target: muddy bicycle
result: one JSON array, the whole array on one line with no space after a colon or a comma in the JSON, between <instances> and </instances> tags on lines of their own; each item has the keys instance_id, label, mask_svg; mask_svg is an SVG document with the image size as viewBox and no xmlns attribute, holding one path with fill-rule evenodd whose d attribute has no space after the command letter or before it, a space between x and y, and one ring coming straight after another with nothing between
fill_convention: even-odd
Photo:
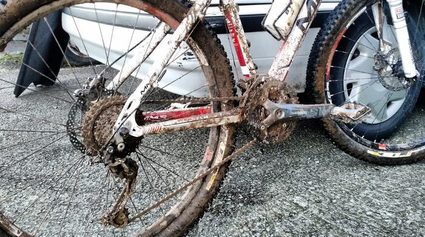
<instances>
[{"instance_id":1,"label":"muddy bicycle","mask_svg":"<svg viewBox=\"0 0 425 237\"><path fill-rule=\"evenodd\" d=\"M36 82L18 99L10 96L13 87L24 86L15 82L18 71L12 67L3 70L0 79L1 88L0 163L0 234L8 236L44 235L59 236L129 235L135 233L139 236L181 235L200 217L217 191L231 161L258 142L280 142L288 138L294 130L297 120L323 118L326 129L339 147L354 157L378 164L408 164L424 158L425 138L422 123L424 110L417 106L422 87L424 46L423 1L379 0L343 0L330 16L317 36L310 58L307 73L307 89L310 104L302 103L292 87L285 82L293 57L317 12L320 0L275 1L263 23L266 29L283 43L268 74L259 76L249 52L249 43L245 36L234 0L222 0L220 4L239 63L241 77L236 83L227 57L217 37L203 19L211 1L203 0L189 2L150 0L99 1L71 0L55 0L31 1L0 1L0 50L14 45L13 37L39 18L44 20L61 52L65 55L54 30L45 16L52 12L63 11L62 20L72 22L77 40L72 41L89 56L90 42L85 35L99 35L92 39L102 42L104 54L114 56L104 65L93 65L83 68L68 67L68 75L55 74L42 75L46 80ZM74 13L89 3L95 11L103 6L111 10L112 26L108 28L99 23L96 32L82 29L83 22ZM153 27L140 32L138 18L128 26L135 31L128 39L121 38L117 27L124 22L117 13L130 8L139 16L142 11L150 14ZM236 125L245 123L252 127L253 140L237 148L234 143ZM177 94L167 92L171 85L180 83L185 77L200 78L184 88L191 88ZM116 34L122 45L122 53L111 52L110 46ZM36 44L29 42L35 54L39 54ZM41 56L39 61L53 71Z\"/></svg>"}]
</instances>

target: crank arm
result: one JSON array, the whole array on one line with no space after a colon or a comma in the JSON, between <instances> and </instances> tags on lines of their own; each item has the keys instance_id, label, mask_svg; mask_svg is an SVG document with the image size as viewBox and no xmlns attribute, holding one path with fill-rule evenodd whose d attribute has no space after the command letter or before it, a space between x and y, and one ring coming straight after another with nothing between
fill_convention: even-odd
<instances>
[{"instance_id":1,"label":"crank arm","mask_svg":"<svg viewBox=\"0 0 425 237\"><path fill-rule=\"evenodd\" d=\"M351 123L359 121L363 117L368 114L371 110L367 107L359 104L353 103L347 103L341 106L336 106L332 104L314 104L316 105L274 103L268 99L263 105L269 112L269 116L261 122L263 126L268 127L280 120L295 119L311 119L322 118L330 115L333 119L341 121L347 123Z\"/></svg>"},{"instance_id":2,"label":"crank arm","mask_svg":"<svg viewBox=\"0 0 425 237\"><path fill-rule=\"evenodd\" d=\"M154 134L160 134L179 131L193 129L206 128L220 126L230 124L239 123L243 121L243 117L240 109L236 109L230 111L197 115L180 119L168 120L167 121L150 124L143 126L137 126L130 134L135 137L140 137L145 135Z\"/></svg>"},{"instance_id":3,"label":"crank arm","mask_svg":"<svg viewBox=\"0 0 425 237\"><path fill-rule=\"evenodd\" d=\"M14 236L29 237L32 236L22 230L18 227L12 222L7 218L0 212L0 227L1 227L6 229L0 229L8 234Z\"/></svg>"}]
</instances>

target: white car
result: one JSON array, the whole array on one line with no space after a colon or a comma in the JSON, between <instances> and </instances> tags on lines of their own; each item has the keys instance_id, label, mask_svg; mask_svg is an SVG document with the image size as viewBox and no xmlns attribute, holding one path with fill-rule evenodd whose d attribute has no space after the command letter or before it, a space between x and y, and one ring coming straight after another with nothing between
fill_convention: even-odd
<instances>
[{"instance_id":1,"label":"white car","mask_svg":"<svg viewBox=\"0 0 425 237\"><path fill-rule=\"evenodd\" d=\"M129 45L135 45L132 39L145 37L156 24L156 19L144 12L128 7L114 4L102 3L103 4L84 4L67 9L62 13L62 26L69 34L73 43L79 51L104 64L109 64L129 50ZM261 24L262 20L270 8L271 0L238 0L241 19L248 39L251 43L251 52L260 73L266 74L279 48L279 42L263 29ZM303 92L305 88L305 68L311 46L318 31L318 27L339 2L339 0L324 0L320 6L318 15L313 23L312 28L308 34L293 63L289 78L289 82L295 87L298 92ZM231 62L236 79L240 77L240 72L235 69L238 64L229 35L227 33L223 16L218 7L218 0L215 0L207 13L207 20L217 34L223 45ZM199 77L201 73L194 73L175 83L170 86L166 86L166 90L180 95L205 96L204 91L195 89L203 84L202 80L193 80L193 77ZM161 81L159 86L164 86L177 77L184 75L190 70L197 61L191 60L186 54L168 66L167 73ZM138 72L137 77L145 75L155 56L155 52ZM127 60L123 58L112 66L116 69L121 69L123 64ZM134 57L131 51L128 57ZM119 15L114 14L118 9Z\"/></svg>"}]
</instances>

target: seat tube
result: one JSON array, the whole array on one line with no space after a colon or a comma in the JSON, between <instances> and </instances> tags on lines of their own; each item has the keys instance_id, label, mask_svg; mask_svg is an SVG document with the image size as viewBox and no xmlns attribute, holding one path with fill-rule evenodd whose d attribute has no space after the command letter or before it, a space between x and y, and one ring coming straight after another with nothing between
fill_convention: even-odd
<instances>
[{"instance_id":1,"label":"seat tube","mask_svg":"<svg viewBox=\"0 0 425 237\"><path fill-rule=\"evenodd\" d=\"M226 22L238 60L239 62L242 73L246 80L247 79L252 78L256 73L255 65L251 56L249 48L249 44L244 31L239 15L237 6L234 0L220 0L221 9L225 17Z\"/></svg>"}]
</instances>

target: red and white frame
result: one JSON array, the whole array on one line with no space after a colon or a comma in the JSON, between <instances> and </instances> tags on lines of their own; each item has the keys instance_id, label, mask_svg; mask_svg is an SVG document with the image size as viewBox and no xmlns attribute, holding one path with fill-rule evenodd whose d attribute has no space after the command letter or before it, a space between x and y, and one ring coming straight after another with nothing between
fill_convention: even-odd
<instances>
[{"instance_id":1,"label":"red and white frame","mask_svg":"<svg viewBox=\"0 0 425 237\"><path fill-rule=\"evenodd\" d=\"M215 113L208 107L193 108L163 111L150 112L145 114L145 118L154 123L143 126L137 125L135 117L136 112L140 106L141 102L147 91L151 89L155 83L159 80L162 71L180 44L184 40L198 20L204 18L206 11L212 0L197 0L193 4L187 15L176 29L168 43L169 50L164 50L164 55L157 61L153 65L142 83L129 98L114 127L114 131L124 126L129 130L131 136L138 137L153 133L161 133L196 128L218 126L231 123L238 123L242 121L243 117L239 108L226 112ZM292 27L289 34L282 41L282 45L269 71L267 79L273 78L284 81L287 77L290 66L297 50L300 46L311 24L317 13L321 0L293 0L287 1L291 3L296 1L301 8L297 9L298 15L296 18L292 17L288 17L287 25ZM249 44L242 26L236 5L234 0L220 0L221 9L225 17L227 26L238 58L241 70L245 80L252 80L256 74L255 65L249 51ZM402 0L386 0L394 5ZM163 39L164 35L160 35L157 39L158 43ZM128 72L131 73L133 69L129 67ZM137 62L133 64L129 63L131 65L138 66ZM126 78L116 78L119 81ZM121 84L116 82L114 86ZM118 137L117 140L123 139Z\"/></svg>"}]
</instances>

